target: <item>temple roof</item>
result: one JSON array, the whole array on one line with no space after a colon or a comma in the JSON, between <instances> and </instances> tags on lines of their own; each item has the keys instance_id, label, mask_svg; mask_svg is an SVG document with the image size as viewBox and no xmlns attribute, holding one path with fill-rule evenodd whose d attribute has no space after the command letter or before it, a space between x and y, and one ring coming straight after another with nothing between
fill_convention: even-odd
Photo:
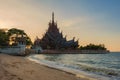
<instances>
[{"instance_id":1,"label":"temple roof","mask_svg":"<svg viewBox=\"0 0 120 80\"><path fill-rule=\"evenodd\" d=\"M62 32L60 32L57 26L57 23L54 22L54 12L52 12L52 21L49 22L49 27L45 34L41 40L40 42L42 47L45 49L47 49L48 45L49 47L49 48L54 49L58 48L56 49L65 48L74 48L78 46L77 42L73 41L75 40L75 36L72 40L67 41L66 39L66 35L64 38Z\"/></svg>"}]
</instances>

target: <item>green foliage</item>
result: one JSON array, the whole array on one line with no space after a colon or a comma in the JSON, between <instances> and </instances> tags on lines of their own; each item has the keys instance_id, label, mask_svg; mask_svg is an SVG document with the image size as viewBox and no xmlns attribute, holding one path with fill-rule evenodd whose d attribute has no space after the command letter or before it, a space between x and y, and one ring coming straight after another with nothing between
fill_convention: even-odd
<instances>
[{"instance_id":1,"label":"green foliage","mask_svg":"<svg viewBox=\"0 0 120 80\"><path fill-rule=\"evenodd\" d=\"M85 47L81 46L80 45L80 49L83 50L106 50L105 46L103 45L105 44L94 45L96 44L91 44L84 46Z\"/></svg>"},{"instance_id":2,"label":"green foliage","mask_svg":"<svg viewBox=\"0 0 120 80\"><path fill-rule=\"evenodd\" d=\"M30 38L24 31L24 30L17 29L15 28L11 28L13 29L9 29L8 32L9 37L13 35L15 35L15 37L13 41L17 41L15 40L19 37L17 36L22 36L26 38L26 45L31 45L32 43L31 39Z\"/></svg>"},{"instance_id":3,"label":"green foliage","mask_svg":"<svg viewBox=\"0 0 120 80\"><path fill-rule=\"evenodd\" d=\"M26 39L26 45L32 45L32 42L29 36L27 36Z\"/></svg>"},{"instance_id":4,"label":"green foliage","mask_svg":"<svg viewBox=\"0 0 120 80\"><path fill-rule=\"evenodd\" d=\"M15 28L11 28L13 29L9 29L6 33L5 30L0 29L0 46L5 46L9 45L10 40L9 42L10 38L12 39L12 42L15 42L16 41L19 36L23 37L21 36L25 37L26 41L26 45L31 45L32 43L31 39L30 38L24 31L24 30L17 29ZM10 37L14 35L14 37L12 37L12 38ZM16 44L17 43L15 43L15 44Z\"/></svg>"},{"instance_id":5,"label":"green foliage","mask_svg":"<svg viewBox=\"0 0 120 80\"><path fill-rule=\"evenodd\" d=\"M8 30L8 35L11 36L14 34L19 35L24 34L22 35L26 35L27 34L23 31L25 30L15 29L17 28L13 28Z\"/></svg>"},{"instance_id":6,"label":"green foliage","mask_svg":"<svg viewBox=\"0 0 120 80\"><path fill-rule=\"evenodd\" d=\"M0 29L0 46L7 46L9 43L9 38L7 34L4 30Z\"/></svg>"}]
</instances>

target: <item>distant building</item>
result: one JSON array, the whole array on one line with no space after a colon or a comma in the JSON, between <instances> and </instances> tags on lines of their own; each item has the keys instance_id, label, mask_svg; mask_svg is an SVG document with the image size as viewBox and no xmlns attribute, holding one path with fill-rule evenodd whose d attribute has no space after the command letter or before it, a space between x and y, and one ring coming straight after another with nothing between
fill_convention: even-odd
<instances>
[{"instance_id":1,"label":"distant building","mask_svg":"<svg viewBox=\"0 0 120 80\"><path fill-rule=\"evenodd\" d=\"M40 40L37 36L34 42L34 46L33 44L32 49L36 52L34 53L38 53L38 54L42 52L43 51L40 45Z\"/></svg>"},{"instance_id":2,"label":"distant building","mask_svg":"<svg viewBox=\"0 0 120 80\"><path fill-rule=\"evenodd\" d=\"M22 34L21 37L17 37L15 43L12 43L15 45L9 46L3 46L5 47L0 48L0 52L3 53L13 55L25 55L26 43L26 39Z\"/></svg>"},{"instance_id":3,"label":"distant building","mask_svg":"<svg viewBox=\"0 0 120 80\"><path fill-rule=\"evenodd\" d=\"M78 41L79 40L75 41L75 37L71 40L67 41L66 36L64 38L62 32L60 32L57 26L57 22L54 22L54 13L52 13L52 23L50 20L49 25L49 27L45 34L44 34L42 39L36 39L34 43L36 44L34 45L38 44L37 45L39 44L43 49L74 49L78 47L79 45L78 46Z\"/></svg>"},{"instance_id":4,"label":"distant building","mask_svg":"<svg viewBox=\"0 0 120 80\"><path fill-rule=\"evenodd\" d=\"M26 45L26 36L22 34L20 35L16 35L18 36L14 35L10 36L10 40L8 41L10 41L10 45L14 45L12 46L19 45Z\"/></svg>"}]
</instances>

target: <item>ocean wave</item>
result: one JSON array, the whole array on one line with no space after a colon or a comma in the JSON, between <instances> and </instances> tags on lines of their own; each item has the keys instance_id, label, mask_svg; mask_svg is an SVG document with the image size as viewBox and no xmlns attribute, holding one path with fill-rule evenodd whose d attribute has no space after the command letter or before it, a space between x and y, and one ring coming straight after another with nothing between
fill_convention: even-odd
<instances>
[{"instance_id":1,"label":"ocean wave","mask_svg":"<svg viewBox=\"0 0 120 80\"><path fill-rule=\"evenodd\" d=\"M77 67L63 64L54 62L55 61L51 61L40 59L36 57L31 56L33 57L28 57L28 59L34 61L43 65L57 69L64 70L62 71L68 72L74 74L78 77L82 77L82 78L86 77L87 79L87 76L89 80L111 80L107 77L98 75L90 73L86 73L85 71L79 70L78 71Z\"/></svg>"},{"instance_id":2,"label":"ocean wave","mask_svg":"<svg viewBox=\"0 0 120 80\"><path fill-rule=\"evenodd\" d=\"M119 78L120 74L120 71L115 70L110 68L109 69L104 67L103 68L99 68L91 65L89 65L81 61L81 62L79 61L71 63L68 64L68 63L61 62L62 58L61 57L57 57L46 55L48 56L40 55L33 55L29 57L30 61L32 58L32 60L41 64L46 65L50 67L60 69L66 71L71 72L77 75L77 77L80 73L81 75L81 70L83 74L85 71L85 75L87 74L91 75L92 73L92 76L96 76L101 75L101 78L103 79L98 79L101 80L106 80L108 79L104 79L102 78L104 77L108 77L112 78L107 80L120 80L120 76ZM91 62L91 61L88 63L93 63L95 62Z\"/></svg>"},{"instance_id":3,"label":"ocean wave","mask_svg":"<svg viewBox=\"0 0 120 80\"><path fill-rule=\"evenodd\" d=\"M120 71L110 69L106 68L98 68L90 66L83 65L81 64L76 64L79 65L82 70L96 73L97 74L109 76L120 76Z\"/></svg>"}]
</instances>

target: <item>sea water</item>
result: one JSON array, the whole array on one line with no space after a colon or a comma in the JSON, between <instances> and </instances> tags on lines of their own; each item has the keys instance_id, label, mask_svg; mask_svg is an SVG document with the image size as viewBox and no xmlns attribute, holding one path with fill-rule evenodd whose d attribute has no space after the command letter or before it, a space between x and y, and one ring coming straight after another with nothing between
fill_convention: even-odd
<instances>
[{"instance_id":1,"label":"sea water","mask_svg":"<svg viewBox=\"0 0 120 80\"><path fill-rule=\"evenodd\" d=\"M32 55L28 57L29 59L37 62L44 65L48 65L47 66L59 69L73 73L76 73L78 77L79 76L82 77L79 75L84 74L86 76L94 76L94 78L96 78L100 80L120 80L120 53L118 52L110 52L112 53L104 54L44 54Z\"/></svg>"}]
</instances>

